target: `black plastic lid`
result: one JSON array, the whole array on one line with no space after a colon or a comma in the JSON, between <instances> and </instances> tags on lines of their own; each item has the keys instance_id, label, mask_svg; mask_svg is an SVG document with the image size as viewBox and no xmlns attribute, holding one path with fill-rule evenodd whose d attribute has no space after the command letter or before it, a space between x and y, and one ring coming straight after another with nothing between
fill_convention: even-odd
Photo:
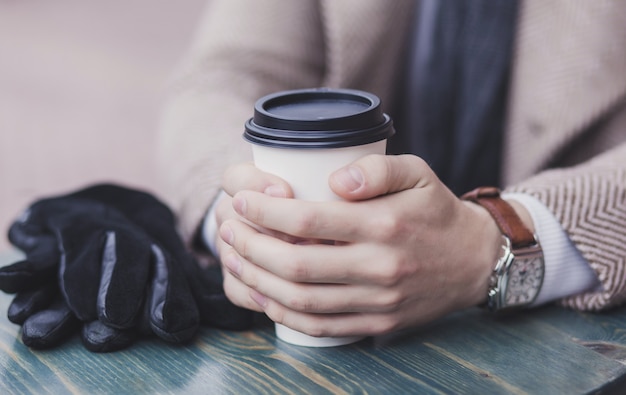
<instances>
[{"instance_id":1,"label":"black plastic lid","mask_svg":"<svg viewBox=\"0 0 626 395\"><path fill-rule=\"evenodd\" d=\"M373 94L357 90L318 88L278 92L261 98L255 103L254 116L245 123L244 138L252 143L280 148L335 148L361 145L371 143L389 138L395 133L391 118L382 112L379 98Z\"/></svg>"}]
</instances>

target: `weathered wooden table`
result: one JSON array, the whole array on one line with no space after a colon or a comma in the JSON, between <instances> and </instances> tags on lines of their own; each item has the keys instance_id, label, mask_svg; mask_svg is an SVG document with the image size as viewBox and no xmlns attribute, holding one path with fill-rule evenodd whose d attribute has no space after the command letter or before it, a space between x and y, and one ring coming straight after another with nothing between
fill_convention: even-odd
<instances>
[{"instance_id":1,"label":"weathered wooden table","mask_svg":"<svg viewBox=\"0 0 626 395\"><path fill-rule=\"evenodd\" d=\"M6 309L12 297L0 293L0 394L50 393L55 394L121 394L160 393L183 394L268 394L272 393L307 394L327 393L392 394L553 394L626 393L626 307L603 314L583 314L555 307L547 307L506 317L495 317L478 309L472 309L446 318L424 328L387 337L371 338L349 346L316 349L292 346L275 339L271 324L246 332L230 332L204 328L194 343L186 346L174 346L154 339L144 340L126 350L108 354L96 354L86 351L76 337L61 347L45 351L33 351L20 341L20 328L6 320ZM0 267L16 258L15 253L2 253L0 257Z\"/></svg>"}]
</instances>

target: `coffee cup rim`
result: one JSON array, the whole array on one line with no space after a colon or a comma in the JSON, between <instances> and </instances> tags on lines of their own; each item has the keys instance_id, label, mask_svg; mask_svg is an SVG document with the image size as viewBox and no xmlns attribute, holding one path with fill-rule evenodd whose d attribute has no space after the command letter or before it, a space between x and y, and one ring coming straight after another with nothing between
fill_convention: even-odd
<instances>
[{"instance_id":1,"label":"coffee cup rim","mask_svg":"<svg viewBox=\"0 0 626 395\"><path fill-rule=\"evenodd\" d=\"M380 99L373 93L352 89L314 88L283 91L264 96L255 102L254 116L245 122L244 138L250 143L281 148L327 148L356 146L375 142L391 137L395 132L391 118L382 112ZM319 117L301 117L288 111L298 111L298 106L319 105L328 109L335 103L339 104L338 109L346 108L345 114L330 112L330 116L326 113ZM286 110L272 112L272 109L285 108L280 106L292 106Z\"/></svg>"}]
</instances>

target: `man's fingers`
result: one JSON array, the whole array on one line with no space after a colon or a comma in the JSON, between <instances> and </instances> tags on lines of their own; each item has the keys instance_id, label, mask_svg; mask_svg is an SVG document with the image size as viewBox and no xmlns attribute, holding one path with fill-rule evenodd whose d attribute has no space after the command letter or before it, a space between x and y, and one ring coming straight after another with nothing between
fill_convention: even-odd
<instances>
[{"instance_id":1,"label":"man's fingers","mask_svg":"<svg viewBox=\"0 0 626 395\"><path fill-rule=\"evenodd\" d=\"M292 197L293 195L289 184L281 178L271 174L263 172L255 167L252 163L247 163L229 167L225 172L223 177L222 186L223 190L232 197L237 192L241 190L251 190L266 193L272 196L279 197Z\"/></svg>"},{"instance_id":2,"label":"man's fingers","mask_svg":"<svg viewBox=\"0 0 626 395\"><path fill-rule=\"evenodd\" d=\"M399 155L395 156L375 155L368 155L333 173L330 177L329 181L331 189L342 198L349 200L364 200L387 194L393 193L428 184L434 175L428 165L420 158L414 155Z\"/></svg>"},{"instance_id":3,"label":"man's fingers","mask_svg":"<svg viewBox=\"0 0 626 395\"><path fill-rule=\"evenodd\" d=\"M284 240L296 244L308 240L321 241L328 240L346 242L351 242L379 237L388 237L387 228L393 225L393 221L386 221L391 217L394 207L389 205L383 199L357 203L341 201L318 202L295 199L286 199L274 198L261 193L250 191L241 191L235 195L232 201L232 206L243 221L254 225L258 231L262 228L273 230L284 235L291 235L292 237L279 237ZM276 234L262 232L275 236Z\"/></svg>"},{"instance_id":4,"label":"man's fingers","mask_svg":"<svg viewBox=\"0 0 626 395\"><path fill-rule=\"evenodd\" d=\"M325 314L309 313L291 310L277 302L252 291L254 298L262 302L265 314L273 321L300 332L317 337L369 336L385 334L399 328L398 314L378 313L345 313Z\"/></svg>"},{"instance_id":5,"label":"man's fingers","mask_svg":"<svg viewBox=\"0 0 626 395\"><path fill-rule=\"evenodd\" d=\"M225 294L230 301L237 306L254 311L262 312L262 308L252 299L250 297L250 288L234 276L227 270L224 270L224 288Z\"/></svg>"},{"instance_id":6,"label":"man's fingers","mask_svg":"<svg viewBox=\"0 0 626 395\"><path fill-rule=\"evenodd\" d=\"M347 244L289 243L258 232L240 221L229 221L220 228L222 241L221 259L231 272L238 272L247 261L255 263L254 265L289 281L298 283L383 284L397 280L397 264L394 264L386 252L381 253L371 246ZM248 277L247 284L252 285L260 281L252 281ZM242 262L237 261L236 257L240 257Z\"/></svg>"}]
</instances>

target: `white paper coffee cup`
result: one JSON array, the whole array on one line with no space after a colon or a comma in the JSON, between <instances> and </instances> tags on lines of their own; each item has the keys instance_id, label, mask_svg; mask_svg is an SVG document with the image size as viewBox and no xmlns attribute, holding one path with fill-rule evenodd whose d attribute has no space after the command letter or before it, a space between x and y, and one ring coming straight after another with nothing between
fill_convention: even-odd
<instances>
[{"instance_id":1,"label":"white paper coffee cup","mask_svg":"<svg viewBox=\"0 0 626 395\"><path fill-rule=\"evenodd\" d=\"M341 199L331 191L328 182L331 173L368 154L385 154L387 138L394 134L393 124L390 118L382 112L380 101L375 95L358 90L320 88L279 92L259 99L255 105L254 117L246 122L244 136L252 145L254 163L260 170L277 175L289 183L297 199L313 201L328 201ZM324 347L344 345L361 340L361 336L341 337L314 337L296 331L276 323L276 333L278 338L291 344L314 347Z\"/></svg>"}]
</instances>

